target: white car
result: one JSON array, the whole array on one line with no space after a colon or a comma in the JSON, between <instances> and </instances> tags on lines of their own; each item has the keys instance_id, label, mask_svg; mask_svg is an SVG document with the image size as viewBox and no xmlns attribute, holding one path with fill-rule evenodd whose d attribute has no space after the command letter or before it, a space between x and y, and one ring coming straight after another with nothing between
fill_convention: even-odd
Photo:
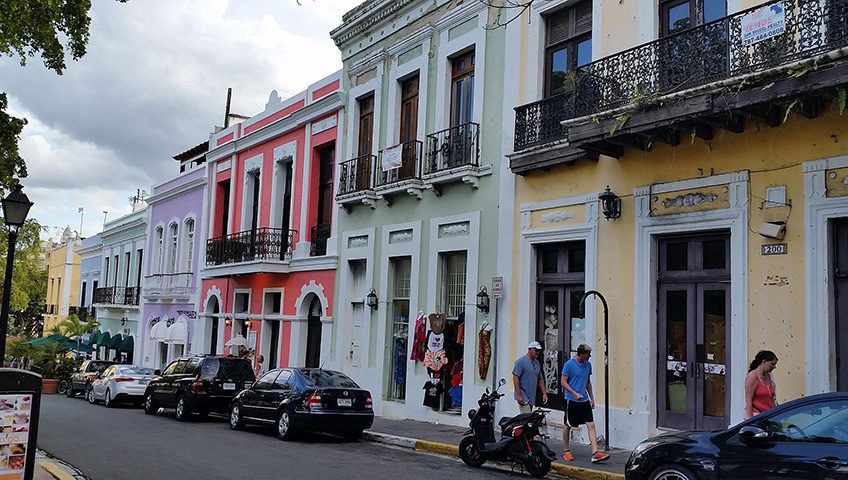
<instances>
[{"instance_id":1,"label":"white car","mask_svg":"<svg viewBox=\"0 0 848 480\"><path fill-rule=\"evenodd\" d=\"M120 402L131 402L137 406L141 404L145 390L150 379L154 377L154 370L146 367L123 365L112 365L102 372L92 383L87 395L87 400L92 404L102 401L106 407L111 407Z\"/></svg>"}]
</instances>

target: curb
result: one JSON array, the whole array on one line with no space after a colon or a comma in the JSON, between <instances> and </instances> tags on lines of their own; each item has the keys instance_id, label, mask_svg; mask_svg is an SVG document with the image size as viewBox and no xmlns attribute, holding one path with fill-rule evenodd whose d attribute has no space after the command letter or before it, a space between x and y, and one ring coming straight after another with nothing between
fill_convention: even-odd
<instances>
[{"instance_id":1,"label":"curb","mask_svg":"<svg viewBox=\"0 0 848 480\"><path fill-rule=\"evenodd\" d=\"M39 449L36 454L36 469L41 469L51 477L57 480L86 480L86 477L79 471L69 464L58 459ZM35 473L34 478L39 478L39 474Z\"/></svg>"},{"instance_id":2,"label":"curb","mask_svg":"<svg viewBox=\"0 0 848 480\"><path fill-rule=\"evenodd\" d=\"M387 444L419 451L446 455L458 457L458 446L445 443L421 440L370 431L365 431L362 438L363 440ZM553 461L551 470L559 474L581 480L624 480L624 475L611 472L567 465Z\"/></svg>"},{"instance_id":3,"label":"curb","mask_svg":"<svg viewBox=\"0 0 848 480\"><path fill-rule=\"evenodd\" d=\"M77 478L66 471L60 466L51 460L41 460L36 463L36 467L44 470L57 480L74 480Z\"/></svg>"}]
</instances>

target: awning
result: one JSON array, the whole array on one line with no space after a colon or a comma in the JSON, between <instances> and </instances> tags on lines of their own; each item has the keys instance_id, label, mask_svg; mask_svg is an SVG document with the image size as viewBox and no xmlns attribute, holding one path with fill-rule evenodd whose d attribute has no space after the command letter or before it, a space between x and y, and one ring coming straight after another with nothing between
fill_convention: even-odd
<instances>
[{"instance_id":1,"label":"awning","mask_svg":"<svg viewBox=\"0 0 848 480\"><path fill-rule=\"evenodd\" d=\"M111 334L108 332L102 332L99 339L98 346L105 346L108 348L109 344L111 340Z\"/></svg>"},{"instance_id":2,"label":"awning","mask_svg":"<svg viewBox=\"0 0 848 480\"><path fill-rule=\"evenodd\" d=\"M159 321L151 328L150 335L150 340L161 342L165 341L167 337L167 331L168 327L165 321Z\"/></svg>"},{"instance_id":3,"label":"awning","mask_svg":"<svg viewBox=\"0 0 848 480\"><path fill-rule=\"evenodd\" d=\"M122 335L119 333L115 333L111 338L108 344L105 344L108 348L113 349L118 349L122 343L123 339Z\"/></svg>"},{"instance_id":4,"label":"awning","mask_svg":"<svg viewBox=\"0 0 848 480\"><path fill-rule=\"evenodd\" d=\"M99 345L100 337L101 339L101 334L100 330L94 330L94 331L90 333L89 337L88 342L91 345Z\"/></svg>"},{"instance_id":5,"label":"awning","mask_svg":"<svg viewBox=\"0 0 848 480\"><path fill-rule=\"evenodd\" d=\"M176 322L167 328L167 335L165 341L166 343L175 344L187 344L187 325L183 322Z\"/></svg>"},{"instance_id":6,"label":"awning","mask_svg":"<svg viewBox=\"0 0 848 480\"><path fill-rule=\"evenodd\" d=\"M118 348L119 352L132 353L134 349L134 340L132 336L126 336L123 340Z\"/></svg>"}]
</instances>

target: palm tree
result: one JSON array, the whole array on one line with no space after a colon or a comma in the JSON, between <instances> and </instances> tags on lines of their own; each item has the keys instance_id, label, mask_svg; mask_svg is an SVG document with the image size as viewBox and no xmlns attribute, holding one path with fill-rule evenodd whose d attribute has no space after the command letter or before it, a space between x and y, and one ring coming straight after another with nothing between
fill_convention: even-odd
<instances>
[{"instance_id":1,"label":"palm tree","mask_svg":"<svg viewBox=\"0 0 848 480\"><path fill-rule=\"evenodd\" d=\"M58 324L58 328L62 334L72 339L75 339L79 348L80 343L83 335L91 332L100 326L99 322L93 320L85 322L81 321L76 314L71 314L64 320Z\"/></svg>"}]
</instances>

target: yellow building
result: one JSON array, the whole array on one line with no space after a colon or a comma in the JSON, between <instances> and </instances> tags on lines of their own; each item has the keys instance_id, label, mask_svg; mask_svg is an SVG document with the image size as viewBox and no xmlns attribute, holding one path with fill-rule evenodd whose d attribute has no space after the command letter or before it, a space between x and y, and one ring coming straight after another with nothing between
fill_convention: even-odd
<instances>
[{"instance_id":1,"label":"yellow building","mask_svg":"<svg viewBox=\"0 0 848 480\"><path fill-rule=\"evenodd\" d=\"M44 330L45 334L53 327L65 319L69 314L70 308L78 305L80 276L80 257L78 253L81 242L79 236L68 228L65 228L62 237L50 251L48 257L48 274L46 304L46 312L44 316Z\"/></svg>"},{"instance_id":2,"label":"yellow building","mask_svg":"<svg viewBox=\"0 0 848 480\"><path fill-rule=\"evenodd\" d=\"M776 375L779 401L848 387L848 350L848 112L844 111L848 86L848 10L842 0L777 0L760 5L736 0L607 2L553 0L536 5L507 27L505 108L515 125L514 137L504 142L514 177L514 255L510 309L512 324L509 351L518 353L531 338L544 342L545 372L551 398L559 397L558 372L580 342L594 347L594 382L599 404L603 404L605 379L609 382L611 445L630 448L647 436L669 429L724 427L743 418L743 385L749 362L760 348L774 351L780 360ZM609 379L604 378L602 303L588 299L584 318L579 305L584 291L599 290L609 304ZM607 207L598 199L608 186L614 195Z\"/></svg>"}]
</instances>

